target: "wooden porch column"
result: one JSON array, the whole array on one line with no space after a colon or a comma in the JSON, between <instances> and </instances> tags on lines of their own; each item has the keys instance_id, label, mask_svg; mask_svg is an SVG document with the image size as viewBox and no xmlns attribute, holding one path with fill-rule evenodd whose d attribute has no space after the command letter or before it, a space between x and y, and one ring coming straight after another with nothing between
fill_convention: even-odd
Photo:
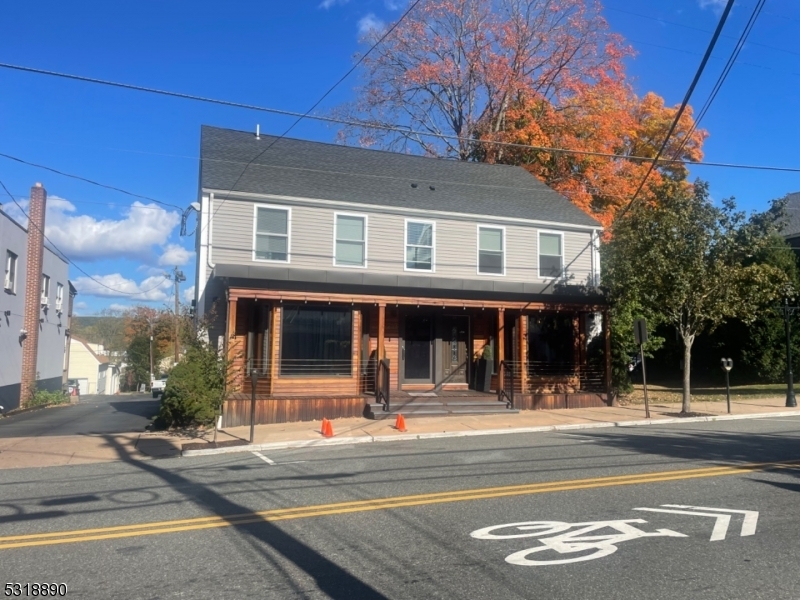
<instances>
[{"instance_id":1,"label":"wooden porch column","mask_svg":"<svg viewBox=\"0 0 800 600\"><path fill-rule=\"evenodd\" d=\"M240 390L242 386L242 374L238 364L236 353L238 346L238 341L236 337L237 307L237 298L228 300L228 318L226 332L226 338L227 344L226 353L227 359L233 367L234 371L232 378L233 390Z\"/></svg>"},{"instance_id":2,"label":"wooden porch column","mask_svg":"<svg viewBox=\"0 0 800 600\"><path fill-rule=\"evenodd\" d=\"M528 357L527 332L528 328L528 316L524 314L520 314L518 318L518 354L520 365L520 390L523 394L527 391L528 371L527 369Z\"/></svg>"},{"instance_id":3,"label":"wooden porch column","mask_svg":"<svg viewBox=\"0 0 800 600\"><path fill-rule=\"evenodd\" d=\"M505 343L504 339L505 329L505 308L501 307L498 310L497 337L497 345L498 377L498 382L497 389L498 393L505 389L505 366L502 364L505 359Z\"/></svg>"},{"instance_id":4,"label":"wooden porch column","mask_svg":"<svg viewBox=\"0 0 800 600\"><path fill-rule=\"evenodd\" d=\"M278 372L279 354L279 349L280 329L282 325L281 318L281 310L279 306L273 305L271 309L271 322L269 348L270 358L269 365L270 369L269 376L269 394L272 395Z\"/></svg>"},{"instance_id":5,"label":"wooden porch column","mask_svg":"<svg viewBox=\"0 0 800 600\"><path fill-rule=\"evenodd\" d=\"M382 303L378 308L378 329L377 338L376 361L376 366L378 366L385 355L385 313L386 305ZM376 390L380 389L382 383L379 379L381 372L379 367L376 374ZM399 369L399 364L394 367Z\"/></svg>"},{"instance_id":6,"label":"wooden porch column","mask_svg":"<svg viewBox=\"0 0 800 600\"><path fill-rule=\"evenodd\" d=\"M605 358L604 381L604 385L607 395L607 402L610 407L613 403L612 378L612 350L610 332L610 316L608 310L603 310L602 314L603 324L603 331L605 347Z\"/></svg>"},{"instance_id":7,"label":"wooden porch column","mask_svg":"<svg viewBox=\"0 0 800 600\"><path fill-rule=\"evenodd\" d=\"M351 346L352 350L351 355L351 375L356 383L356 388L359 393L361 392L360 385L361 359L361 346L362 318L362 311L354 308L352 315L353 328L352 335L353 337Z\"/></svg>"}]
</instances>

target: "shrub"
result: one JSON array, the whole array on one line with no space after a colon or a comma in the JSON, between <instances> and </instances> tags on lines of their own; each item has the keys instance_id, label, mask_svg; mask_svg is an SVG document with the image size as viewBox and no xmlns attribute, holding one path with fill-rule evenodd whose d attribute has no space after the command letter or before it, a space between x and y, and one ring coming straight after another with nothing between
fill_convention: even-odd
<instances>
[{"instance_id":1,"label":"shrub","mask_svg":"<svg viewBox=\"0 0 800 600\"><path fill-rule=\"evenodd\" d=\"M160 427L205 425L212 423L224 399L227 368L227 362L207 343L197 339L187 350L183 360L176 365L171 372L161 400L160 410L156 423Z\"/></svg>"},{"instance_id":2,"label":"shrub","mask_svg":"<svg viewBox=\"0 0 800 600\"><path fill-rule=\"evenodd\" d=\"M26 406L42 406L67 403L68 399L65 395L63 391L51 391L34 388L28 401Z\"/></svg>"}]
</instances>

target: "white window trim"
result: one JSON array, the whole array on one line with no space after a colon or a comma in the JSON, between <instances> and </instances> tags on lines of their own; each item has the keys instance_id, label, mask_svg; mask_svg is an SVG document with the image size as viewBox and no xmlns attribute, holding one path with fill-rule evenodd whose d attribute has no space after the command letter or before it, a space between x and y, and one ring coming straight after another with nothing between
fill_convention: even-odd
<instances>
[{"instance_id":1,"label":"white window trim","mask_svg":"<svg viewBox=\"0 0 800 600\"><path fill-rule=\"evenodd\" d=\"M505 226L490 224L478 223L476 229L476 273L480 275L496 277L506 277L507 261L507 253L506 249L507 241L507 235ZM502 230L502 249L503 257L502 259L503 269L502 273L485 273L480 271L480 228Z\"/></svg>"},{"instance_id":2,"label":"white window trim","mask_svg":"<svg viewBox=\"0 0 800 600\"><path fill-rule=\"evenodd\" d=\"M9 250L7 250L6 255L4 282L4 290L12 294L16 294L16 286L18 274L18 269L19 265L18 256ZM13 278L11 267L12 263L14 267L13 272Z\"/></svg>"},{"instance_id":3,"label":"white window trim","mask_svg":"<svg viewBox=\"0 0 800 600\"><path fill-rule=\"evenodd\" d=\"M436 273L436 221L412 218L406 218L404 222L403 253L403 261L404 271L422 273ZM409 222L416 223L432 224L431 269L423 269L409 268L407 265L407 249L409 246L407 239ZM411 245L417 247L424 247L422 246Z\"/></svg>"},{"instance_id":4,"label":"white window trim","mask_svg":"<svg viewBox=\"0 0 800 600\"><path fill-rule=\"evenodd\" d=\"M57 282L56 295L56 310L62 310L63 304L63 291L64 287L63 284Z\"/></svg>"},{"instance_id":5,"label":"white window trim","mask_svg":"<svg viewBox=\"0 0 800 600\"><path fill-rule=\"evenodd\" d=\"M51 278L45 274L42 274L41 305L49 305L49 301L51 282Z\"/></svg>"},{"instance_id":6,"label":"white window trim","mask_svg":"<svg viewBox=\"0 0 800 600\"><path fill-rule=\"evenodd\" d=\"M292 215L292 211L291 207L268 204L255 204L253 211L253 224L252 247L252 262L280 264L287 264L291 262ZM257 237L257 216L259 208L282 210L287 212L287 257L285 261L279 260L257 258L257 247L256 243Z\"/></svg>"},{"instance_id":7,"label":"white window trim","mask_svg":"<svg viewBox=\"0 0 800 600\"><path fill-rule=\"evenodd\" d=\"M536 266L538 278L544 280L550 281L563 278L566 274L565 248L564 241L564 232L551 230L538 230L537 235L537 247ZM540 239L542 233L553 235L558 235L561 239L560 248L561 246L561 274L555 277L551 276L542 275L540 268L541 244ZM544 255L547 256L554 256L552 255Z\"/></svg>"},{"instance_id":8,"label":"white window trim","mask_svg":"<svg viewBox=\"0 0 800 600\"><path fill-rule=\"evenodd\" d=\"M333 266L343 268L366 269L368 266L368 214L345 212L339 212L334 212L333 225L333 244L332 253L333 257L332 262ZM362 218L364 219L364 265L353 265L337 264L336 259L337 231L338 216L346 216Z\"/></svg>"}]
</instances>

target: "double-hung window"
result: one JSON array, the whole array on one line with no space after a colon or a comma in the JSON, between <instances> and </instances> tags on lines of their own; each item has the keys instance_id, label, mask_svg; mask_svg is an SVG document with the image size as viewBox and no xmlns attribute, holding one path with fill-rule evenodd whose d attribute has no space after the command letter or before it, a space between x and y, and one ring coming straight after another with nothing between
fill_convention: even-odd
<instances>
[{"instance_id":1,"label":"double-hung window","mask_svg":"<svg viewBox=\"0 0 800 600\"><path fill-rule=\"evenodd\" d=\"M405 225L406 231L405 236L406 240L405 247L405 270L434 271L435 241L435 223L426 221L406 220Z\"/></svg>"},{"instance_id":2,"label":"double-hung window","mask_svg":"<svg viewBox=\"0 0 800 600\"><path fill-rule=\"evenodd\" d=\"M482 274L501 275L505 275L505 228L501 227L482 226L478 226L478 273Z\"/></svg>"},{"instance_id":3,"label":"double-hung window","mask_svg":"<svg viewBox=\"0 0 800 600\"><path fill-rule=\"evenodd\" d=\"M338 213L335 215L334 266L367 267L367 216Z\"/></svg>"},{"instance_id":4,"label":"double-hung window","mask_svg":"<svg viewBox=\"0 0 800 600\"><path fill-rule=\"evenodd\" d=\"M42 276L41 299L41 304L46 306L49 302L50 290L50 277L43 274Z\"/></svg>"},{"instance_id":5,"label":"double-hung window","mask_svg":"<svg viewBox=\"0 0 800 600\"><path fill-rule=\"evenodd\" d=\"M255 225L254 260L261 261L289 262L291 214L290 209L286 208L267 206L255 206Z\"/></svg>"},{"instance_id":6,"label":"double-hung window","mask_svg":"<svg viewBox=\"0 0 800 600\"><path fill-rule=\"evenodd\" d=\"M17 255L7 250L5 269L4 286L4 290L12 294L16 292L17 261L18 259Z\"/></svg>"},{"instance_id":7,"label":"double-hung window","mask_svg":"<svg viewBox=\"0 0 800 600\"><path fill-rule=\"evenodd\" d=\"M63 292L64 286L58 282L57 286L56 303L56 310L61 312L63 305Z\"/></svg>"},{"instance_id":8,"label":"double-hung window","mask_svg":"<svg viewBox=\"0 0 800 600\"><path fill-rule=\"evenodd\" d=\"M539 278L557 278L561 276L563 272L563 236L561 233L539 232Z\"/></svg>"}]
</instances>

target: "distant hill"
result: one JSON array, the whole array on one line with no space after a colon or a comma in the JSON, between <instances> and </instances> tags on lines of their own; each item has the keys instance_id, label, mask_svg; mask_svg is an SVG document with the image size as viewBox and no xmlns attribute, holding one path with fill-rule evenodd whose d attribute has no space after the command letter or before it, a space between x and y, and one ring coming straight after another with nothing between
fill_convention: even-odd
<instances>
[{"instance_id":1,"label":"distant hill","mask_svg":"<svg viewBox=\"0 0 800 600\"><path fill-rule=\"evenodd\" d=\"M77 336L91 343L102 344L107 350L116 351L121 351L125 349L124 331L125 327L125 321L124 317L104 316L72 316L71 330L72 336Z\"/></svg>"}]
</instances>

